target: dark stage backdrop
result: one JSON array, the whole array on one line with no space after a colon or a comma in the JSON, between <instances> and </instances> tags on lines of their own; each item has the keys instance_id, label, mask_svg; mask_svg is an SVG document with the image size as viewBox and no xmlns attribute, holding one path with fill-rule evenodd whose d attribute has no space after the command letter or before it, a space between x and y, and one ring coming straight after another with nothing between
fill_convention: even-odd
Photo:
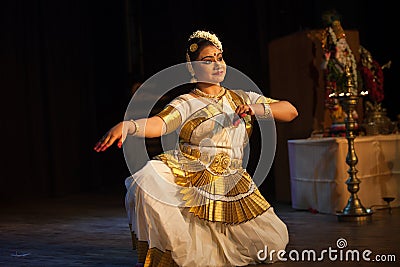
<instances>
[{"instance_id":1,"label":"dark stage backdrop","mask_svg":"<svg viewBox=\"0 0 400 267\"><path fill-rule=\"evenodd\" d=\"M186 1L100 0L96 1L74 0L5 0L0 3L1 21L0 45L2 102L1 107L1 126L3 150L1 164L0 199L55 196L90 191L124 190L123 180L129 174L121 150L112 148L105 153L95 153L92 149L95 142L114 124L122 119L130 97L130 87L136 81L142 81L164 68L184 61L184 45L189 34L200 27L214 31L221 37L227 63L248 75L265 94L269 94L268 44L273 40L299 31L321 27L321 12L334 7L343 15L342 24L345 29L355 29L359 31L361 44L371 51L376 60L382 64L392 59L392 68L386 71L385 104L392 119L400 112L397 102L400 98L395 79L399 71L399 55L395 41L397 20L393 1L329 1L255 1ZM289 177L274 177L273 169L262 188L270 200L275 197L274 180ZM305 138L309 136L297 136L294 128L292 136ZM308 101L306 96L300 101Z\"/></svg>"}]
</instances>

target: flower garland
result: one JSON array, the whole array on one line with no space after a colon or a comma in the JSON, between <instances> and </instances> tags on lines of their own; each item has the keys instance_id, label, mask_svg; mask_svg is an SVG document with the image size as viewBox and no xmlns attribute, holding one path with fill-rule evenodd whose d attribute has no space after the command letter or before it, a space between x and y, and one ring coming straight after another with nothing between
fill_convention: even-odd
<instances>
[{"instance_id":1,"label":"flower garland","mask_svg":"<svg viewBox=\"0 0 400 267\"><path fill-rule=\"evenodd\" d=\"M369 68L366 66L361 66L360 71L361 72L364 84L364 88L368 91L368 95L370 100L376 103L379 103L383 101L384 97L384 91L383 87L384 77L382 69L378 62L376 60L372 60L371 67Z\"/></svg>"},{"instance_id":2,"label":"flower garland","mask_svg":"<svg viewBox=\"0 0 400 267\"><path fill-rule=\"evenodd\" d=\"M349 60L350 58L350 67L352 72L352 76L353 84L354 88L358 88L357 70L357 66L355 58L353 53L349 45L347 45L347 54L346 56ZM337 45L337 38L335 32L334 32L332 27L329 27L328 30L331 37L333 43L336 48Z\"/></svg>"}]
</instances>

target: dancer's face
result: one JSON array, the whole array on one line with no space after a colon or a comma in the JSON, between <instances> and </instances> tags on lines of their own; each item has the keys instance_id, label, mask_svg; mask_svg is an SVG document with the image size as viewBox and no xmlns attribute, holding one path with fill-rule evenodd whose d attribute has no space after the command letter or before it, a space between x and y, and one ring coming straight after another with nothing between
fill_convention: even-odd
<instances>
[{"instance_id":1,"label":"dancer's face","mask_svg":"<svg viewBox=\"0 0 400 267\"><path fill-rule=\"evenodd\" d=\"M219 49L212 45L210 45L205 47L200 51L199 55L194 64L194 68L196 79L197 77L198 82L203 82L215 84L218 84L224 80L226 73L226 64L223 58L222 53Z\"/></svg>"}]
</instances>

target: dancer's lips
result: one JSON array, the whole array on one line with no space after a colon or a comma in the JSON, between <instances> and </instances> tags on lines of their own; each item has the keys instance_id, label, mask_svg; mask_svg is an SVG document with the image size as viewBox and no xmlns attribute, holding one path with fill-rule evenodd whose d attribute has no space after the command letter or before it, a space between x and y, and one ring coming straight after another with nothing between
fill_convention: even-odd
<instances>
[{"instance_id":1,"label":"dancer's lips","mask_svg":"<svg viewBox=\"0 0 400 267\"><path fill-rule=\"evenodd\" d=\"M213 75L215 75L219 76L224 74L224 70L218 70L218 71L213 73Z\"/></svg>"}]
</instances>

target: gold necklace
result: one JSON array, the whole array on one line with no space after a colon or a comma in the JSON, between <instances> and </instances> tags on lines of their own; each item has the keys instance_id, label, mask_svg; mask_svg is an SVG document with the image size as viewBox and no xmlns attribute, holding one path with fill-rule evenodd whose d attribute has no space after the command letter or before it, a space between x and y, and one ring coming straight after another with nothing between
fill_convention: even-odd
<instances>
[{"instance_id":1,"label":"gold necklace","mask_svg":"<svg viewBox=\"0 0 400 267\"><path fill-rule=\"evenodd\" d=\"M196 87L193 91L193 93L199 96L208 98L217 99L221 98L226 92L226 89L223 87L221 87L221 89L219 93L215 95L209 94L206 93L197 88Z\"/></svg>"}]
</instances>

